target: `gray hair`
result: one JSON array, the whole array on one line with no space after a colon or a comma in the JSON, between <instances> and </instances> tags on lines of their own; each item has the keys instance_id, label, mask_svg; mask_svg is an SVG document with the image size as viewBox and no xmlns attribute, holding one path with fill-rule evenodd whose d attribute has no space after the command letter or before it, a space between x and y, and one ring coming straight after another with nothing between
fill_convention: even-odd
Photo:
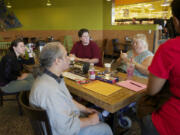
<instances>
[{"instance_id":1,"label":"gray hair","mask_svg":"<svg viewBox=\"0 0 180 135\"><path fill-rule=\"evenodd\" d=\"M43 48L40 54L39 59L39 65L35 67L34 66L33 74L35 77L39 76L43 74L44 70L52 66L52 65L56 58L62 58L64 53L63 49L60 47L61 43L59 42L49 42L51 43L47 43Z\"/></svg>"},{"instance_id":2,"label":"gray hair","mask_svg":"<svg viewBox=\"0 0 180 135\"><path fill-rule=\"evenodd\" d=\"M147 39L145 34L137 34L133 37L133 41L134 40L138 41L142 43L143 46L144 44L145 49L148 50L148 44Z\"/></svg>"}]
</instances>

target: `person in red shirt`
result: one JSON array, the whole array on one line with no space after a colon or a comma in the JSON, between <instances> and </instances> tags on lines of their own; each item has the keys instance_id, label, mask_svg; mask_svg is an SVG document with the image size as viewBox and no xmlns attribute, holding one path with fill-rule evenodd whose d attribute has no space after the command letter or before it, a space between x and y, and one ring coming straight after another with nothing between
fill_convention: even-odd
<instances>
[{"instance_id":1,"label":"person in red shirt","mask_svg":"<svg viewBox=\"0 0 180 135\"><path fill-rule=\"evenodd\" d=\"M97 66L102 66L102 58L100 50L96 43L90 40L90 38L89 31L86 29L80 29L78 33L78 34L80 41L77 41L74 45L70 53L70 57L74 56L76 61L81 61L91 63L93 63Z\"/></svg>"},{"instance_id":2,"label":"person in red shirt","mask_svg":"<svg viewBox=\"0 0 180 135\"><path fill-rule=\"evenodd\" d=\"M141 129L143 135L154 135L158 134L163 135L180 135L180 64L179 60L180 56L180 36L175 37L177 38L171 39L169 40L160 46L155 55L151 64L148 69L150 73L149 78L147 90L147 94L153 96L157 94L161 89L167 80L169 81L171 95L168 101L165 102L158 111L153 112L152 115L145 116L142 120L141 126L142 131ZM171 4L173 17L173 20L175 27L176 32L180 33L180 0L174 0Z\"/></svg>"}]
</instances>

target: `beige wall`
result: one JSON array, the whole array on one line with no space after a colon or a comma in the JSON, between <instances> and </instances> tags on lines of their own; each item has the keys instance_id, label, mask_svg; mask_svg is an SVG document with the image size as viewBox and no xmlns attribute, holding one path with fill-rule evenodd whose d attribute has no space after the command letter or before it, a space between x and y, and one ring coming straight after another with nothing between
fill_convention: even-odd
<instances>
[{"instance_id":1,"label":"beige wall","mask_svg":"<svg viewBox=\"0 0 180 135\"><path fill-rule=\"evenodd\" d=\"M104 30L103 38L106 39L108 39L108 43L106 49L106 53L108 54L112 54L113 49L112 44L112 39L114 38L118 38L120 43L125 43L125 37L127 36L131 38L136 34L141 33L141 34L145 34L147 37L149 46L149 50L151 51L153 50L153 46L154 36L155 31L152 31L150 35L148 31L149 30Z\"/></svg>"},{"instance_id":2,"label":"beige wall","mask_svg":"<svg viewBox=\"0 0 180 135\"><path fill-rule=\"evenodd\" d=\"M117 38L118 38L121 43L125 43L125 38L126 36L131 37L136 34L138 33L142 33L146 35L148 40L149 46L149 50L151 51L153 50L153 46L154 36L155 31L152 31L150 35L148 30L90 30L90 34L93 39L97 43L99 47L101 47L104 39L108 39L108 42L106 48L106 54L111 55L112 53L113 48L112 47L112 39ZM78 38L77 34L78 30L52 30L42 31L38 30L36 31L30 30L32 31L12 31L0 32L0 34L5 40L6 41L11 41L17 37L36 37L39 39L47 39L47 37L52 36L55 38L53 39L59 40L63 43L65 34L66 35L71 35L74 42L80 39Z\"/></svg>"},{"instance_id":3,"label":"beige wall","mask_svg":"<svg viewBox=\"0 0 180 135\"><path fill-rule=\"evenodd\" d=\"M68 35L72 36L73 42L77 41L78 39L79 41L78 34L77 35L78 31L79 30L48 30L44 31L40 30L34 30L26 31L20 30L22 31L12 31L0 32L0 37L1 35L4 39L4 41L11 41L18 37L29 37L29 38L33 37L37 37L39 39L46 40L48 37L53 36L55 40L60 40L63 44L64 38L64 36ZM90 34L94 41L95 40L100 47L102 44L103 35L103 31L101 30L90 30Z\"/></svg>"}]
</instances>

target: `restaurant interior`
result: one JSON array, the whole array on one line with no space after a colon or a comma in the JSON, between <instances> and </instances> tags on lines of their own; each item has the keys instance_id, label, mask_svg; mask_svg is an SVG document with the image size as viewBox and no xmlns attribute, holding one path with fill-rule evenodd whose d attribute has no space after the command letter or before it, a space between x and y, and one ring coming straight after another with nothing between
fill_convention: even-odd
<instances>
[{"instance_id":1,"label":"restaurant interior","mask_svg":"<svg viewBox=\"0 0 180 135\"><path fill-rule=\"evenodd\" d=\"M111 61L118 58L120 54L120 50L126 52L131 49L133 36L139 33L146 35L148 43L148 49L154 54L161 44L174 36L170 33L173 28L168 28L167 24L172 22L171 21L172 14L170 6L171 0L32 0L28 1L16 0L0 0L0 59L7 53L12 41L17 38L22 38L26 45L31 43L39 49L34 51L38 57L40 47L45 45L46 43L54 41L60 41L65 47L69 54L74 43L79 40L78 33L79 29L86 28L89 30L91 39L98 45L102 53L103 63L112 62L111 70L115 70L118 66L118 64ZM19 107L16 101L10 102L8 101L3 103L0 107L0 135L33 135L33 126L32 128L28 117L23 113L19 113ZM119 126L118 133L112 129L114 134L129 135L140 135L140 128L134 115L133 108L129 112L124 112L132 120L130 128ZM94 104L99 106L102 104L90 96L88 99L89 102L92 98ZM127 94L132 96L128 102L132 101L136 98L129 90ZM17 95L6 95L7 98L16 98ZM117 106L114 106L108 110L112 113L116 112L112 108ZM147 84L147 80L143 81L140 78L140 83ZM77 96L75 90L69 91ZM85 101L78 98L79 102L88 102ZM105 104L101 106L105 108L109 106ZM70 83L68 87L70 89L73 87ZM88 97L85 93L85 99ZM112 104L116 101L112 100ZM112 124L112 120L108 123Z\"/></svg>"}]
</instances>

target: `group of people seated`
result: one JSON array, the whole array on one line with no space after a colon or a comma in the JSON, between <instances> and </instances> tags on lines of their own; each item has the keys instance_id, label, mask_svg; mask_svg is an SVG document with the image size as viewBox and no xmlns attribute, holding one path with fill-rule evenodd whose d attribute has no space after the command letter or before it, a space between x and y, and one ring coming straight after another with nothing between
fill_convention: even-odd
<instances>
[{"instance_id":1,"label":"group of people seated","mask_svg":"<svg viewBox=\"0 0 180 135\"><path fill-rule=\"evenodd\" d=\"M9 93L17 92L26 90L30 90L30 95L29 99L30 103L33 107L39 107L46 110L49 117L53 135L75 135L73 134L82 135L113 135L112 131L109 125L99 120L99 114L95 109L89 108L75 101L71 95L65 84L61 73L69 68L69 58L70 55L74 57L76 61L81 61L95 64L97 66L102 66L101 53L99 48L96 43L90 40L89 30L85 29L81 29L78 34L80 40L74 44L69 56L67 54L67 53L63 45L59 42L51 42L46 44L42 50L39 57L39 64L34 71L34 77L29 73L24 72L23 68L23 64L34 64L34 59L31 54L27 60L23 57L26 49L22 39L17 39L13 41L9 49L9 53L3 57L0 63L0 86L2 91ZM180 134L180 84L179 86L180 78L180 64L178 60L180 56L180 37L173 38L161 45L153 58L153 53L148 50L148 43L145 34L138 34L133 37L132 51L131 49L126 53L121 53L120 58L116 61L120 63L119 71L127 72L127 63L132 62L135 66L134 75L149 79L148 81L147 94L153 96L159 93L164 84L168 80L170 84L171 95L168 101L164 103L158 111L155 111L151 114L146 116L141 119L141 130L143 135L154 135L159 134L166 135L173 134L177 135ZM173 0L172 5L171 3L174 24L177 32L180 33L180 0Z\"/></svg>"}]
</instances>

